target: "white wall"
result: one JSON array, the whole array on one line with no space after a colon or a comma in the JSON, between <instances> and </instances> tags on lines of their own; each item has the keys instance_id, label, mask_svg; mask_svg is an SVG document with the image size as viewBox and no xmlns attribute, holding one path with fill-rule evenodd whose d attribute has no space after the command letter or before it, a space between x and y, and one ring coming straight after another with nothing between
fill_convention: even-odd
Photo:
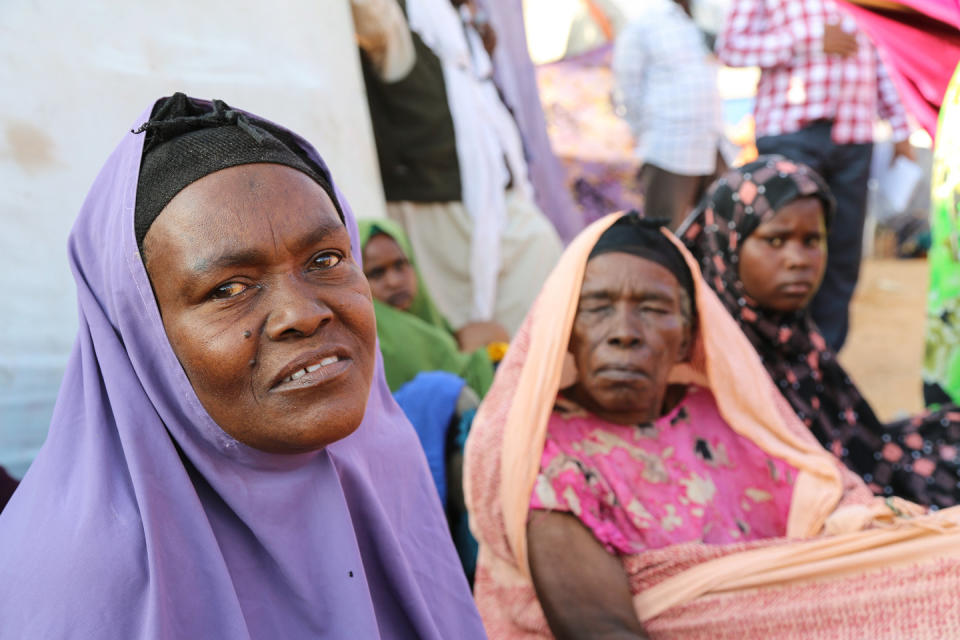
<instances>
[{"instance_id":1,"label":"white wall","mask_svg":"<svg viewBox=\"0 0 960 640\"><path fill-rule=\"evenodd\" d=\"M319 149L358 215L383 216L383 199L347 0L277 0L270 2L207 0L170 0L159 4L111 0L3 0L0 4L0 436L0 463L20 475L43 439L77 324L74 286L66 258L66 237L90 183L123 133L155 98L180 90L199 97L221 99L285 125L303 135Z\"/></svg>"}]
</instances>

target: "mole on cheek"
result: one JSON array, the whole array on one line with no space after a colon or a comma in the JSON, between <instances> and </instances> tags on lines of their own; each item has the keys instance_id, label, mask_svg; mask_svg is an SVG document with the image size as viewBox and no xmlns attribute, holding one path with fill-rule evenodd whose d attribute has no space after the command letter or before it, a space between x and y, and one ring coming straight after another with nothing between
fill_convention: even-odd
<instances>
[{"instance_id":1,"label":"mole on cheek","mask_svg":"<svg viewBox=\"0 0 960 640\"><path fill-rule=\"evenodd\" d=\"M242 336L246 339L250 338L251 336L252 335L250 330L244 330Z\"/></svg>"}]
</instances>

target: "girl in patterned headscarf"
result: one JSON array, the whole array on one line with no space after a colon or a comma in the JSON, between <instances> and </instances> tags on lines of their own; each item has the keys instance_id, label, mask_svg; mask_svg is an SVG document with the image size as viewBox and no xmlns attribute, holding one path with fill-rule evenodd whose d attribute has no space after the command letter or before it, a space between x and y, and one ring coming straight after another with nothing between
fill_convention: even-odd
<instances>
[{"instance_id":1,"label":"girl in patterned headscarf","mask_svg":"<svg viewBox=\"0 0 960 640\"><path fill-rule=\"evenodd\" d=\"M713 185L703 201L678 232L699 263L704 276L754 346L778 388L819 441L866 481L876 493L941 507L957 504L960 494L960 409L953 405L888 424L882 424L846 373L815 325L806 307L822 281L826 258L826 235L836 206L823 179L809 168L777 156L766 156L727 173Z\"/></svg>"}]
</instances>

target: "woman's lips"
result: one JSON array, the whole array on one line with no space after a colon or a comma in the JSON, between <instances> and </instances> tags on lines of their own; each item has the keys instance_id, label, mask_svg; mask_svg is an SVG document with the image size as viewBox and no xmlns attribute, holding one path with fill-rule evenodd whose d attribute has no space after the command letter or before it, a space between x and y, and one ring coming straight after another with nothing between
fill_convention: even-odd
<instances>
[{"instance_id":1,"label":"woman's lips","mask_svg":"<svg viewBox=\"0 0 960 640\"><path fill-rule=\"evenodd\" d=\"M795 296L801 296L809 294L813 288L813 284L809 282L792 282L778 286L779 290L786 295Z\"/></svg>"},{"instance_id":2,"label":"woman's lips","mask_svg":"<svg viewBox=\"0 0 960 640\"><path fill-rule=\"evenodd\" d=\"M327 383L341 376L348 371L353 364L353 360L347 357L334 355L321 358L302 367L285 377L271 388L270 392L280 392L300 390L317 386Z\"/></svg>"},{"instance_id":3,"label":"woman's lips","mask_svg":"<svg viewBox=\"0 0 960 640\"><path fill-rule=\"evenodd\" d=\"M413 296L407 292L400 292L392 295L387 298L387 303L391 306L397 308L405 308L412 302Z\"/></svg>"},{"instance_id":4,"label":"woman's lips","mask_svg":"<svg viewBox=\"0 0 960 640\"><path fill-rule=\"evenodd\" d=\"M617 381L632 381L648 377L645 371L637 368L620 366L605 366L596 370L595 376Z\"/></svg>"}]
</instances>

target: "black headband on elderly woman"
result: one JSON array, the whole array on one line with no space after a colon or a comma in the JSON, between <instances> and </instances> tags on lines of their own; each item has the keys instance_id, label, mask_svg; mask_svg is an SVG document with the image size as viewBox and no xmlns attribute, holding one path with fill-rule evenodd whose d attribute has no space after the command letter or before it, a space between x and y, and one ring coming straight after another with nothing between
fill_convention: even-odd
<instances>
[{"instance_id":1,"label":"black headband on elderly woman","mask_svg":"<svg viewBox=\"0 0 960 640\"><path fill-rule=\"evenodd\" d=\"M628 253L654 262L669 270L676 278L679 284L688 292L691 302L694 298L694 287L692 277L682 254L660 230L669 227L669 221L664 219L643 219L637 211L631 211L614 222L600 237L588 257L588 261L599 255L614 252Z\"/></svg>"},{"instance_id":2,"label":"black headband on elderly woman","mask_svg":"<svg viewBox=\"0 0 960 640\"><path fill-rule=\"evenodd\" d=\"M328 175L311 161L289 133L265 121L259 120L231 108L222 101L214 100L208 104L194 101L181 92L157 102L148 121L139 127L134 133L146 133L137 188L135 212L135 229L138 246L142 254L144 239L150 227L163 209L183 188L207 175L234 166L257 163L270 163L288 166L310 176L329 195L342 221L343 214Z\"/></svg>"}]
</instances>

